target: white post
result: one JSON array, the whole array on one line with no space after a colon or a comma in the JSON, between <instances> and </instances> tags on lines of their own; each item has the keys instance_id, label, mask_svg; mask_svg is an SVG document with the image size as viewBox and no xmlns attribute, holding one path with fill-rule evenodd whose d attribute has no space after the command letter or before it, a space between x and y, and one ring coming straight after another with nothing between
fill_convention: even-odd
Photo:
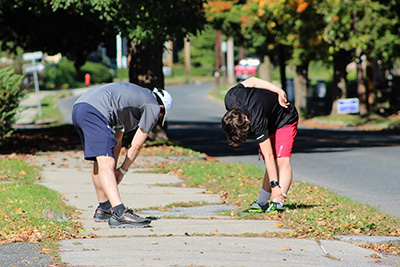
<instances>
[{"instance_id":1,"label":"white post","mask_svg":"<svg viewBox=\"0 0 400 267\"><path fill-rule=\"evenodd\" d=\"M233 84L235 82L234 71L234 41L232 37L229 37L227 41L227 62L228 78L228 82L229 84Z\"/></svg>"},{"instance_id":2,"label":"white post","mask_svg":"<svg viewBox=\"0 0 400 267\"><path fill-rule=\"evenodd\" d=\"M42 117L42 113L40 97L39 87L38 78L38 72L34 71L36 72L33 72L34 82L35 90L37 98L37 102L38 112L39 117Z\"/></svg>"},{"instance_id":3,"label":"white post","mask_svg":"<svg viewBox=\"0 0 400 267\"><path fill-rule=\"evenodd\" d=\"M43 71L46 67L42 64L36 64L36 60L41 59L43 56L43 52L39 51L36 52L28 53L23 54L23 60L26 61L32 60L32 65L24 65L23 68L25 74L30 73L32 73L34 78L34 83L37 100L37 102L38 114L40 118L42 115L39 86L38 76L38 72Z\"/></svg>"},{"instance_id":4,"label":"white post","mask_svg":"<svg viewBox=\"0 0 400 267\"><path fill-rule=\"evenodd\" d=\"M117 62L117 68L120 69L122 68L122 41L121 34L118 34L116 37L116 42L117 56L116 54Z\"/></svg>"}]
</instances>

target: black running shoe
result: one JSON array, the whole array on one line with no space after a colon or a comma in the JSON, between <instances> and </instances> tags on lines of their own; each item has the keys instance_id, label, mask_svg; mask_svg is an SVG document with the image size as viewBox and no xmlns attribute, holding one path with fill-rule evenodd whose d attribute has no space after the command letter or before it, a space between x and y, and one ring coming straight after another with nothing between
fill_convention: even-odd
<instances>
[{"instance_id":1,"label":"black running shoe","mask_svg":"<svg viewBox=\"0 0 400 267\"><path fill-rule=\"evenodd\" d=\"M111 209L104 209L99 206L98 206L95 211L93 218L95 222L105 222L109 220L112 215Z\"/></svg>"},{"instance_id":2,"label":"black running shoe","mask_svg":"<svg viewBox=\"0 0 400 267\"><path fill-rule=\"evenodd\" d=\"M130 209L126 208L122 215L118 216L114 213L111 217L108 222L110 227L113 228L121 228L140 227L147 227L151 223L151 219L145 218L143 218L133 213L132 209Z\"/></svg>"}]
</instances>

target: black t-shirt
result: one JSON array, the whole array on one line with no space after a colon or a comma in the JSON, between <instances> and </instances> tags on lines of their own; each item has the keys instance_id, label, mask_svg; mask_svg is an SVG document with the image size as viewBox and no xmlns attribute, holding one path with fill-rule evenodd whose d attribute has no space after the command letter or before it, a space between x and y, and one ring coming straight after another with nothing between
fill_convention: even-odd
<instances>
[{"instance_id":1,"label":"black t-shirt","mask_svg":"<svg viewBox=\"0 0 400 267\"><path fill-rule=\"evenodd\" d=\"M239 83L228 91L225 97L225 106L228 111L235 108L240 109L243 113L247 115L250 121L250 135L255 136L257 141L260 143L268 139L270 135L274 134L276 130L285 126L295 123L298 119L298 114L296 108L291 104L287 109L279 105L278 98L278 94L265 89L249 87L245 87L243 84Z\"/></svg>"}]
</instances>

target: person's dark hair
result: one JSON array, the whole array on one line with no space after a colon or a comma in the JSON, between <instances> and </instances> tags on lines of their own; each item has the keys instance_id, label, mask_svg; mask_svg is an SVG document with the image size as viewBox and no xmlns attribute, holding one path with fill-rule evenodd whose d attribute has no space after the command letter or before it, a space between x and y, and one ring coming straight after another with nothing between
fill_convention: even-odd
<instances>
[{"instance_id":1,"label":"person's dark hair","mask_svg":"<svg viewBox=\"0 0 400 267\"><path fill-rule=\"evenodd\" d=\"M234 146L238 146L245 142L249 134L250 130L250 122L246 119L246 115L242 111L238 109L231 109L223 116L222 121L222 127L227 136L230 145Z\"/></svg>"}]
</instances>

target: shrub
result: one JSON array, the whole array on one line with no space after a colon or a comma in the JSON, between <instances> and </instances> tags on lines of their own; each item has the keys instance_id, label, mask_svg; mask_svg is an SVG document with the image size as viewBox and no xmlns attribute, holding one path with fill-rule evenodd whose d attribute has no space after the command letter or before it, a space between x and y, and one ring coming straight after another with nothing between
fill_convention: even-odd
<instances>
[{"instance_id":1,"label":"shrub","mask_svg":"<svg viewBox=\"0 0 400 267\"><path fill-rule=\"evenodd\" d=\"M72 61L70 61L63 59L57 65L53 64L52 65L48 64L46 68L45 81L45 88L50 89L60 88L65 87L66 84L69 87L75 87L77 82L76 81L77 72Z\"/></svg>"},{"instance_id":2,"label":"shrub","mask_svg":"<svg viewBox=\"0 0 400 267\"><path fill-rule=\"evenodd\" d=\"M46 89L52 89L67 88L83 86L85 80L84 77L86 73L89 73L91 77L91 83L105 83L113 81L113 76L108 67L103 64L88 61L81 67L79 71L75 68L73 61L63 59L57 64L48 64L46 68L45 78L44 83Z\"/></svg>"},{"instance_id":3,"label":"shrub","mask_svg":"<svg viewBox=\"0 0 400 267\"><path fill-rule=\"evenodd\" d=\"M84 81L84 77L86 73L89 73L91 77L91 83L105 83L112 82L113 80L113 76L109 69L106 65L98 63L87 61L80 69L78 76L78 80L83 81Z\"/></svg>"},{"instance_id":4,"label":"shrub","mask_svg":"<svg viewBox=\"0 0 400 267\"><path fill-rule=\"evenodd\" d=\"M17 110L19 106L20 99L25 92L21 88L21 82L23 78L23 75L19 75L14 73L14 69L11 67L7 67L0 70L0 133L0 144L3 144L8 137L12 134L13 130L13 125L15 122L15 117Z\"/></svg>"}]
</instances>

